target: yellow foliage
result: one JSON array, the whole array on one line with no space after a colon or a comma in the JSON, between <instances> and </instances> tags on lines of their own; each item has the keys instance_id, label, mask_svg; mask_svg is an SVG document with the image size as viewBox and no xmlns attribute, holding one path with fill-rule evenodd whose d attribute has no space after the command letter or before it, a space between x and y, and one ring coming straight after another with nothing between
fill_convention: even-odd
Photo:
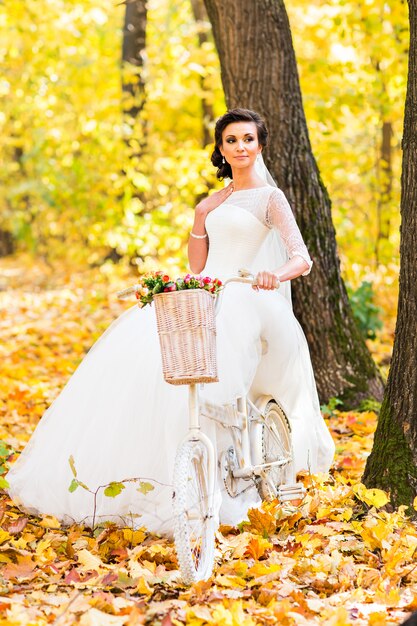
<instances>
[{"instance_id":1,"label":"yellow foliage","mask_svg":"<svg viewBox=\"0 0 417 626\"><path fill-rule=\"evenodd\" d=\"M221 626L257 626L256 622L249 616L245 612L241 601L229 601L222 605L216 606L212 613L212 623Z\"/></svg>"},{"instance_id":2,"label":"yellow foliage","mask_svg":"<svg viewBox=\"0 0 417 626\"><path fill-rule=\"evenodd\" d=\"M0 3L2 33L0 99L0 145L5 159L1 174L0 227L11 230L22 248L50 258L74 256L100 263L111 248L136 260L142 269L154 269L156 254L167 270L185 265L184 247L196 202L214 183L214 170L209 162L210 147L203 145L202 100L213 109L214 118L225 110L219 63L207 23L196 25L189 0L157 0L149 1L144 79L147 89L141 119L132 125L122 118L122 75L120 64L124 3L110 0L69 2L40 0L25 5L18 2ZM334 0L294 0L288 6L301 80L304 104L314 151L333 202L333 212L345 275L355 287L364 277L376 282L379 294L395 308L398 242L402 116L405 90L407 41L407 3L373 0L360 4ZM389 123L392 131L392 171L390 192L381 152L383 123ZM143 125L146 129L145 148L137 155L137 144L144 141ZM123 77L128 77L137 68L123 68ZM205 44L199 44L198 33L208 34Z\"/></svg>"},{"instance_id":3,"label":"yellow foliage","mask_svg":"<svg viewBox=\"0 0 417 626\"><path fill-rule=\"evenodd\" d=\"M45 515L40 522L40 526L41 526L48 529L59 529L61 525L59 521L55 517L47 515Z\"/></svg>"},{"instance_id":4,"label":"yellow foliage","mask_svg":"<svg viewBox=\"0 0 417 626\"><path fill-rule=\"evenodd\" d=\"M378 612L374 612L369 615L369 620L368 622L369 626L386 626L387 624L386 614L382 612L376 611Z\"/></svg>"},{"instance_id":5,"label":"yellow foliage","mask_svg":"<svg viewBox=\"0 0 417 626\"><path fill-rule=\"evenodd\" d=\"M389 498L387 494L383 491L379 489L367 489L363 484L359 483L359 484L353 486L353 490L357 497L368 505L371 506L375 506L376 508L380 508L385 505L389 502Z\"/></svg>"},{"instance_id":6,"label":"yellow foliage","mask_svg":"<svg viewBox=\"0 0 417 626\"><path fill-rule=\"evenodd\" d=\"M267 537L275 532L276 526L275 510L271 509L267 503L264 504L262 509L250 509L248 512L249 523L248 528L251 532L257 533L264 537Z\"/></svg>"},{"instance_id":7,"label":"yellow foliage","mask_svg":"<svg viewBox=\"0 0 417 626\"><path fill-rule=\"evenodd\" d=\"M141 595L147 595L145 596L151 595L153 590L152 589L149 585L145 578L142 575L138 580L136 588L137 593Z\"/></svg>"},{"instance_id":8,"label":"yellow foliage","mask_svg":"<svg viewBox=\"0 0 417 626\"><path fill-rule=\"evenodd\" d=\"M408 26L406 3L386 3L381 0L372 0L362 3L345 2L341 0L316 0L307 3L303 0L297 0L287 5L299 65L303 100L315 155L332 199L337 238L342 250L343 268L352 283L374 270L376 265L375 244L379 234L379 261L382 265L390 263L393 255L398 259L399 232L399 213L401 158L401 141L407 70ZM383 123L389 123L392 134L391 143L392 188L388 194L385 190L388 180L381 157Z\"/></svg>"},{"instance_id":9,"label":"yellow foliage","mask_svg":"<svg viewBox=\"0 0 417 626\"><path fill-rule=\"evenodd\" d=\"M123 529L123 537L130 545L135 546L139 545L143 541L146 536L146 532L144 529L134 530L126 528L127 529Z\"/></svg>"},{"instance_id":10,"label":"yellow foliage","mask_svg":"<svg viewBox=\"0 0 417 626\"><path fill-rule=\"evenodd\" d=\"M11 537L8 532L7 532L2 529L0 529L0 544L10 540L11 538Z\"/></svg>"},{"instance_id":11,"label":"yellow foliage","mask_svg":"<svg viewBox=\"0 0 417 626\"><path fill-rule=\"evenodd\" d=\"M94 555L86 549L82 549L77 552L77 559L80 566L80 571L98 571L102 570L104 564L102 563L101 559Z\"/></svg>"},{"instance_id":12,"label":"yellow foliage","mask_svg":"<svg viewBox=\"0 0 417 626\"><path fill-rule=\"evenodd\" d=\"M359 482L371 444L375 414L355 412L336 412L329 423L338 451L331 475L301 475L308 493L300 506L270 502L248 512L248 521L239 528L223 527L218 536L214 577L186 588L182 584L172 541L148 534L144 528L120 528L111 523L93 532L81 526L64 527L52 516L37 517L21 513L4 493L0 499L0 559L2 587L0 625L46 624L57 620L65 626L75 623L102 626L106 623L127 626L160 622L163 626L237 624L264 626L277 623L287 626L357 623L395 624L417 607L416 526L406 516L405 506L391 512L384 510L388 495L378 490L368 489ZM0 260L0 309L3 314L0 329L0 349L14 358L3 359L0 404L0 439L20 452L47 405L53 400L96 337L126 307L112 295L131 279L128 268L110 266L81 272L64 263L52 269L25 257Z\"/></svg>"},{"instance_id":13,"label":"yellow foliage","mask_svg":"<svg viewBox=\"0 0 417 626\"><path fill-rule=\"evenodd\" d=\"M245 552L245 556L251 557L257 560L263 556L264 556L265 552L271 548L272 548L272 544L267 539L260 537L253 538L253 536L247 545Z\"/></svg>"}]
</instances>

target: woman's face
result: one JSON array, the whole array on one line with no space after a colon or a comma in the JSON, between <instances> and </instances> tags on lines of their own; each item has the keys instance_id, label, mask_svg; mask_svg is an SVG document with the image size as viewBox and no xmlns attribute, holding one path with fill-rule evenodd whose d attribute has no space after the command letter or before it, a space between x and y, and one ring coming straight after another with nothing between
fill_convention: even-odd
<instances>
[{"instance_id":1,"label":"woman's face","mask_svg":"<svg viewBox=\"0 0 417 626\"><path fill-rule=\"evenodd\" d=\"M257 155L262 151L262 147L259 145L256 124L253 122L234 122L227 125L223 131L222 136L222 144L220 147L220 151L232 168L240 169L252 166L255 162Z\"/></svg>"}]
</instances>

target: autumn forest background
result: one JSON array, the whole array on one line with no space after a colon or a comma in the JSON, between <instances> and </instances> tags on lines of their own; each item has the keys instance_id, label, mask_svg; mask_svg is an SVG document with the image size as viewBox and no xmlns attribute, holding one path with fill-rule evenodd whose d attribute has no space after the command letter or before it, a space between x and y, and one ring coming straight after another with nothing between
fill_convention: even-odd
<instances>
[{"instance_id":1,"label":"autumn forest background","mask_svg":"<svg viewBox=\"0 0 417 626\"><path fill-rule=\"evenodd\" d=\"M327 385L329 373L315 356L315 326L307 327L325 417L337 444L337 457L331 477L303 477L310 491L302 507L265 506L261 518L254 514L240 531L226 528L219 535L219 555L213 581L184 589L179 581L173 544L133 529L62 529L57 519L26 517L4 495L2 503L0 625L17 624L143 624L247 625L268 624L395 624L417 607L417 580L413 565L417 532L409 516L415 491L396 493L391 508L380 488L386 485L368 471L367 489L361 482L390 366L399 293L402 151L410 37L408 5L404 1L292 0L285 5L288 14L308 132L323 188L327 189L340 262L338 307L346 289L355 324L349 344L370 352L378 369L367 374L366 383ZM108 0L27 0L0 4L1 43L0 114L2 166L0 170L0 325L2 366L0 412L2 475L27 441L39 419L97 337L126 306L116 301L115 292L151 268L179 274L187 269L186 246L196 202L218 184L210 159L214 121L231 102L221 29L214 20L216 2L193 0L152 0L127 3ZM135 19L144 32L129 40L128 5L135 5ZM304 288L314 292L314 281L295 289L295 310L308 302ZM307 242L312 226L292 202ZM245 30L240 30L239 47L251 46ZM317 252L317 283L324 267ZM279 113L262 111L271 123ZM254 107L247 84L248 99L240 104ZM137 47L135 59L129 58L132 44ZM278 182L285 187L288 170ZM270 161L274 163L272 135Z\"/></svg>"}]
</instances>

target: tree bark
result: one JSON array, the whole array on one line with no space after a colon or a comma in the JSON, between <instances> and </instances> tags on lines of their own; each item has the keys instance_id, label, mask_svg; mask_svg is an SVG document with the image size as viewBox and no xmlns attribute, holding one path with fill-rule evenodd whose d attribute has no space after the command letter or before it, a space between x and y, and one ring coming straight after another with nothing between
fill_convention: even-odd
<instances>
[{"instance_id":1,"label":"tree bark","mask_svg":"<svg viewBox=\"0 0 417 626\"><path fill-rule=\"evenodd\" d=\"M15 242L11 232L7 230L0 228L0 257L4 257L12 254L15 250Z\"/></svg>"},{"instance_id":2,"label":"tree bark","mask_svg":"<svg viewBox=\"0 0 417 626\"><path fill-rule=\"evenodd\" d=\"M379 196L377 202L377 230L375 244L375 264L377 268L381 261L381 245L383 241L389 239L390 231L390 213L392 198L392 185L393 181L392 160L392 144L393 130L391 122L386 120L382 122L381 141L380 158L377 164L377 169L380 175L380 183Z\"/></svg>"},{"instance_id":3,"label":"tree bark","mask_svg":"<svg viewBox=\"0 0 417 626\"><path fill-rule=\"evenodd\" d=\"M416 251L417 231L417 31L417 0L408 0L409 8L410 32L409 65L402 148L403 154L401 208L400 281L398 312L392 360L385 394L375 435L373 449L368 459L363 479L369 487L378 487L390 491L392 503L396 505L403 504L410 505L417 494L417 283L417 255Z\"/></svg>"},{"instance_id":4,"label":"tree bark","mask_svg":"<svg viewBox=\"0 0 417 626\"><path fill-rule=\"evenodd\" d=\"M205 0L219 54L227 104L229 108L239 106L255 109L266 119L270 132L271 141L265 157L268 168L290 201L302 233L315 263L311 276L293 282L294 310L305 331L311 353L320 399L324 402L335 396L341 398L347 406L353 406L366 397L382 398L383 390L382 380L355 323L341 276L329 196L322 182L309 140L289 22L283 0Z\"/></svg>"},{"instance_id":5,"label":"tree bark","mask_svg":"<svg viewBox=\"0 0 417 626\"><path fill-rule=\"evenodd\" d=\"M128 142L134 149L134 156L139 156L145 142L146 130L146 125L140 118L145 102L145 84L143 73L146 45L147 4L145 0L126 0L126 6L123 32L122 55L122 78L123 100L123 109L125 120L135 130L128 138Z\"/></svg>"},{"instance_id":6,"label":"tree bark","mask_svg":"<svg viewBox=\"0 0 417 626\"><path fill-rule=\"evenodd\" d=\"M212 142L212 129L214 118L214 111L211 103L205 96L205 80L204 76L200 76L200 84L202 95L201 99L202 117L202 145L205 147ZM208 35L203 26L204 22L208 22L208 17L203 0L191 0L192 9L195 20L200 27L198 31L198 38L200 47L203 47L204 45L209 39Z\"/></svg>"}]
</instances>

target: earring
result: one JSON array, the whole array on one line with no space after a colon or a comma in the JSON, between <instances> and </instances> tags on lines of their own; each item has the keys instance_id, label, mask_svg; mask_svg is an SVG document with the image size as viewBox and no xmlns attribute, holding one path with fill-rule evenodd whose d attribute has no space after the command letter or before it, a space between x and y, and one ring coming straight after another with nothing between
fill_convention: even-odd
<instances>
[{"instance_id":1,"label":"earring","mask_svg":"<svg viewBox=\"0 0 417 626\"><path fill-rule=\"evenodd\" d=\"M225 158L223 155L222 160L222 164L225 164L226 163Z\"/></svg>"}]
</instances>

